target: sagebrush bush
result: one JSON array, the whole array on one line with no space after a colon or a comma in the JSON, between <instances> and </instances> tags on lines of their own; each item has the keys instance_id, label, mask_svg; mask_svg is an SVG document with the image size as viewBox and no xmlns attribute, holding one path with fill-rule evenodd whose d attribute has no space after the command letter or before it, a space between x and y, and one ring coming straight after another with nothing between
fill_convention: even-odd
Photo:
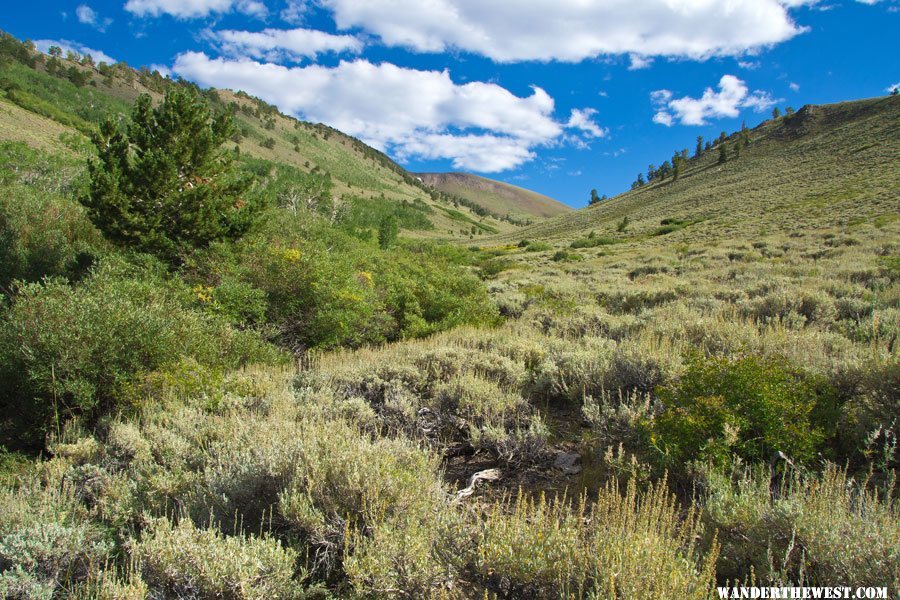
<instances>
[{"instance_id":1,"label":"sagebrush bush","mask_svg":"<svg viewBox=\"0 0 900 600\"><path fill-rule=\"evenodd\" d=\"M563 497L557 500L533 499L522 494L511 504L499 504L492 508L482 526L472 566L487 587L507 597L578 598L611 597L644 598L707 598L714 583L716 544L702 558L695 538L701 530L698 516L690 511L682 520L679 508L663 485L654 486L642 494L632 481L622 493L614 483L600 491L596 501L583 498L575 504Z\"/></svg>"},{"instance_id":2,"label":"sagebrush bush","mask_svg":"<svg viewBox=\"0 0 900 600\"><path fill-rule=\"evenodd\" d=\"M894 590L900 583L900 522L891 482L880 490L866 480L854 481L845 471L830 463L821 475L803 475L795 470L774 474L762 467L738 468L732 473L716 469L704 468L705 496L703 500L704 521L719 532L718 540L722 547L719 559L718 574L720 579L748 580L752 570L759 581L779 585L833 585L835 581L850 586L888 586Z\"/></svg>"},{"instance_id":3,"label":"sagebrush bush","mask_svg":"<svg viewBox=\"0 0 900 600\"><path fill-rule=\"evenodd\" d=\"M233 600L292 599L300 596L302 575L295 579L296 552L283 546L276 540L264 537L225 536L214 528L198 529L184 518L176 525L163 518L153 522L130 550L136 561L142 578L154 596L173 597L220 598Z\"/></svg>"},{"instance_id":4,"label":"sagebrush bush","mask_svg":"<svg viewBox=\"0 0 900 600\"><path fill-rule=\"evenodd\" d=\"M59 461L54 465L45 465L41 473L33 474L21 480L13 487L0 487L0 589L15 598L16 591L24 597L45 597L45 591L76 586L98 576L110 561L114 547L113 538L105 527L91 521L72 486L66 483L59 473L67 468L66 461Z\"/></svg>"}]
</instances>

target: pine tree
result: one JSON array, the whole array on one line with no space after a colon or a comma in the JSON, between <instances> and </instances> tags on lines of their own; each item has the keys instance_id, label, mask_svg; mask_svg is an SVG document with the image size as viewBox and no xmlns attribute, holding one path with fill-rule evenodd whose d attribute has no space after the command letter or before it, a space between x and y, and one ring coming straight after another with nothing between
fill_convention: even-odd
<instances>
[{"instance_id":1,"label":"pine tree","mask_svg":"<svg viewBox=\"0 0 900 600\"><path fill-rule=\"evenodd\" d=\"M701 136L697 136L697 142L695 152L695 157L700 157L703 151L703 137Z\"/></svg>"},{"instance_id":2,"label":"pine tree","mask_svg":"<svg viewBox=\"0 0 900 600\"><path fill-rule=\"evenodd\" d=\"M673 181L677 181L680 177L682 166L681 168L682 161L680 156L676 156L673 160Z\"/></svg>"},{"instance_id":3,"label":"pine tree","mask_svg":"<svg viewBox=\"0 0 900 600\"><path fill-rule=\"evenodd\" d=\"M658 172L658 178L665 179L671 172L672 168L670 163L668 160L663 163Z\"/></svg>"},{"instance_id":4,"label":"pine tree","mask_svg":"<svg viewBox=\"0 0 900 600\"><path fill-rule=\"evenodd\" d=\"M591 191L591 195L589 203L589 205L593 205L598 204L601 200L596 189L592 189Z\"/></svg>"},{"instance_id":5,"label":"pine tree","mask_svg":"<svg viewBox=\"0 0 900 600\"><path fill-rule=\"evenodd\" d=\"M632 185L632 189L636 189L645 185L643 174L639 172L635 181Z\"/></svg>"},{"instance_id":6,"label":"pine tree","mask_svg":"<svg viewBox=\"0 0 900 600\"><path fill-rule=\"evenodd\" d=\"M718 163L722 164L726 163L728 159L726 145L724 144L720 144L719 156Z\"/></svg>"},{"instance_id":7,"label":"pine tree","mask_svg":"<svg viewBox=\"0 0 900 600\"><path fill-rule=\"evenodd\" d=\"M773 110L772 115L773 119L779 119L781 116L781 112L779 108L775 107Z\"/></svg>"},{"instance_id":8,"label":"pine tree","mask_svg":"<svg viewBox=\"0 0 900 600\"><path fill-rule=\"evenodd\" d=\"M734 149L733 153L735 159L739 159L740 157L741 144L737 141L734 145Z\"/></svg>"},{"instance_id":9,"label":"pine tree","mask_svg":"<svg viewBox=\"0 0 900 600\"><path fill-rule=\"evenodd\" d=\"M108 118L92 140L97 149L98 160L89 162L90 192L84 200L91 221L114 243L154 254L171 264L177 264L185 250L205 246L217 240L235 239L244 233L251 223L258 206L244 198L252 183L250 176L238 174L228 154L220 148L233 132L233 122L230 112L212 116L207 105L192 87L169 91L160 105L154 109L149 95L141 95L134 105L129 125L124 129Z\"/></svg>"}]
</instances>

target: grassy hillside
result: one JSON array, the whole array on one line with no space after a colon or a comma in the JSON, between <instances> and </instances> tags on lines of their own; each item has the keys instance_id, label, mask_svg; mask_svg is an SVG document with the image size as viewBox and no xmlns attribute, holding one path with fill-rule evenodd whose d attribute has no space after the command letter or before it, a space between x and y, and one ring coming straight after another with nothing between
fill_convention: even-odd
<instances>
[{"instance_id":1,"label":"grassy hillside","mask_svg":"<svg viewBox=\"0 0 900 600\"><path fill-rule=\"evenodd\" d=\"M494 214L507 215L520 220L549 217L571 212L570 207L544 195L512 185L467 173L420 173L416 174L425 184L443 192L469 200Z\"/></svg>"},{"instance_id":2,"label":"grassy hillside","mask_svg":"<svg viewBox=\"0 0 900 600\"><path fill-rule=\"evenodd\" d=\"M719 165L717 147L690 161L678 182L668 179L647 185L587 209L543 222L515 234L528 237L564 240L593 231L644 245L669 245L686 240L697 243L709 240L749 239L769 234L836 225L854 227L883 218L891 221L898 211L896 189L898 152L897 135L900 130L900 98L888 97L824 106L807 106L791 116L764 123L749 132L750 146L742 147L740 157L734 158L734 147L740 135L731 135L725 144L731 160ZM665 218L693 223L672 234L651 239ZM626 235L618 235L615 226L627 215L630 221Z\"/></svg>"},{"instance_id":3,"label":"grassy hillside","mask_svg":"<svg viewBox=\"0 0 900 600\"><path fill-rule=\"evenodd\" d=\"M281 114L272 106L244 94L226 90L209 90L206 97L220 109L235 108L239 133L234 142L242 155L291 166L306 172L328 173L333 185L331 193L336 200L359 204L355 210L380 215L386 207L402 211L412 209L422 213L417 227L407 227L404 234L413 237L448 238L467 238L516 229L510 221L475 212L450 198L436 194L383 154L355 139L327 126L300 121ZM85 137L105 115L126 115L129 105L143 92L157 99L173 82L145 69L135 70L126 65L100 66L60 58L55 60L33 52L30 65L10 60L0 66L0 139L24 141L36 148L70 151L72 146L88 147ZM73 139L68 144L60 142L61 134Z\"/></svg>"}]
</instances>

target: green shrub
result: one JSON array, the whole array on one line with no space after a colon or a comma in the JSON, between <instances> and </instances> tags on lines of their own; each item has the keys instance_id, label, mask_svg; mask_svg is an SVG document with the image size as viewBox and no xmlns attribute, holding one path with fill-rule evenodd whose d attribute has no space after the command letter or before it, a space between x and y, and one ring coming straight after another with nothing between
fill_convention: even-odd
<instances>
[{"instance_id":1,"label":"green shrub","mask_svg":"<svg viewBox=\"0 0 900 600\"><path fill-rule=\"evenodd\" d=\"M175 526L167 519L157 519L131 549L143 578L155 597L219 598L233 600L269 598L276 599L289 599L299 597L302 587L293 577L297 552L283 547L278 541L265 537L223 536L216 528L198 529L184 518Z\"/></svg>"},{"instance_id":2,"label":"green shrub","mask_svg":"<svg viewBox=\"0 0 900 600\"><path fill-rule=\"evenodd\" d=\"M540 252L547 251L553 249L553 247L551 244L542 242L530 242L525 248L527 252Z\"/></svg>"},{"instance_id":3,"label":"green shrub","mask_svg":"<svg viewBox=\"0 0 900 600\"><path fill-rule=\"evenodd\" d=\"M600 236L596 236L579 239L574 241L569 245L573 249L581 249L592 248L605 245L610 245L618 243L620 242L615 238Z\"/></svg>"},{"instance_id":4,"label":"green shrub","mask_svg":"<svg viewBox=\"0 0 900 600\"><path fill-rule=\"evenodd\" d=\"M583 257L581 254L574 252L570 252L566 250L559 250L550 258L555 262L564 262L579 261L583 259Z\"/></svg>"},{"instance_id":5,"label":"green shrub","mask_svg":"<svg viewBox=\"0 0 900 600\"><path fill-rule=\"evenodd\" d=\"M495 277L500 273L515 268L519 264L511 259L498 257L496 258L492 258L483 262L480 267L481 269L482 276L487 279Z\"/></svg>"},{"instance_id":6,"label":"green shrub","mask_svg":"<svg viewBox=\"0 0 900 600\"><path fill-rule=\"evenodd\" d=\"M58 276L77 277L85 271L103 244L99 234L86 218L82 210L78 205L53 195L30 190L24 186L1 186L4 193L0 198L0 288L8 292L13 279L35 282L46 276Z\"/></svg>"},{"instance_id":7,"label":"green shrub","mask_svg":"<svg viewBox=\"0 0 900 600\"><path fill-rule=\"evenodd\" d=\"M660 221L661 227L657 228L651 235L658 236L665 235L683 229L692 223L685 220L671 218L667 218Z\"/></svg>"},{"instance_id":8,"label":"green shrub","mask_svg":"<svg viewBox=\"0 0 900 600\"><path fill-rule=\"evenodd\" d=\"M266 320L276 328L281 343L294 351L314 347L357 346L426 335L464 324L493 323L498 311L491 301L483 284L475 277L430 246L416 246L409 250L399 247L383 250L329 227L315 216L286 223L271 222L260 233L240 244L235 275L266 294L267 308Z\"/></svg>"},{"instance_id":9,"label":"green shrub","mask_svg":"<svg viewBox=\"0 0 900 600\"><path fill-rule=\"evenodd\" d=\"M109 261L95 269L89 278L73 287L57 279L20 287L15 301L0 321L0 354L4 358L0 373L0 388L14 410L8 412L2 427L4 435L21 443L36 444L50 427L78 414L91 422L101 415L124 409L124 390L141 374L190 356L207 365L234 367L249 362L271 362L280 360L279 353L253 333L233 330L224 321L189 309L190 292L148 271Z\"/></svg>"},{"instance_id":10,"label":"green shrub","mask_svg":"<svg viewBox=\"0 0 900 600\"><path fill-rule=\"evenodd\" d=\"M694 356L688 360L687 371L676 384L658 390L665 409L650 426L651 434L664 459L679 466L694 458L725 464L733 453L748 460L769 460L776 451L781 451L793 459L803 461L811 459L824 441L824 432L815 419L815 411L830 400L827 390L820 390L813 379L786 366L783 360L750 356L731 358Z\"/></svg>"}]
</instances>

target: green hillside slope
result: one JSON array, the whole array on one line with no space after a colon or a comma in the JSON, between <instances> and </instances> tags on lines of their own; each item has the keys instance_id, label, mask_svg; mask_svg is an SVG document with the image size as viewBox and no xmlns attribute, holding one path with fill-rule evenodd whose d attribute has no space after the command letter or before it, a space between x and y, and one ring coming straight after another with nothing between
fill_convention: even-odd
<instances>
[{"instance_id":1,"label":"green hillside slope","mask_svg":"<svg viewBox=\"0 0 900 600\"><path fill-rule=\"evenodd\" d=\"M556 200L533 191L468 173L418 173L417 176L427 185L446 193L467 199L494 214L507 215L520 220L549 217L571 212L571 208Z\"/></svg>"},{"instance_id":2,"label":"green hillside slope","mask_svg":"<svg viewBox=\"0 0 900 600\"><path fill-rule=\"evenodd\" d=\"M274 107L243 93L226 90L207 90L209 102L220 109L235 109L238 131L234 142L242 155L330 175L333 186L331 192L335 199L352 201L355 210L377 215L394 208L400 211L418 210L420 214L407 219L405 235L418 237L465 238L508 231L517 228L508 220L499 219L431 190L382 153L349 136L324 125L305 122L283 115ZM13 60L0 65L0 140L23 141L36 148L68 152L73 146L88 147L85 137L105 115L125 115L131 103L144 92L158 99L174 82L146 69L135 70L124 64L97 65L61 57L56 59L33 52L30 66ZM61 142L60 136L69 137L68 143Z\"/></svg>"},{"instance_id":3,"label":"green hillside slope","mask_svg":"<svg viewBox=\"0 0 900 600\"><path fill-rule=\"evenodd\" d=\"M897 179L900 166L900 97L888 97L824 106L806 106L792 116L766 122L749 132L750 144L741 148L739 157L734 157L734 146L739 142L739 134L732 135L725 144L731 159L719 165L717 147L690 161L677 182L670 178L642 187L592 207L537 224L516 234L531 238L567 239L594 230L629 241L653 245L667 245L688 240L694 243L709 239L749 238L769 233L838 224L896 217L898 206ZM665 218L692 224L663 237L653 237ZM616 225L627 215L630 221L627 235L616 234Z\"/></svg>"}]
</instances>

